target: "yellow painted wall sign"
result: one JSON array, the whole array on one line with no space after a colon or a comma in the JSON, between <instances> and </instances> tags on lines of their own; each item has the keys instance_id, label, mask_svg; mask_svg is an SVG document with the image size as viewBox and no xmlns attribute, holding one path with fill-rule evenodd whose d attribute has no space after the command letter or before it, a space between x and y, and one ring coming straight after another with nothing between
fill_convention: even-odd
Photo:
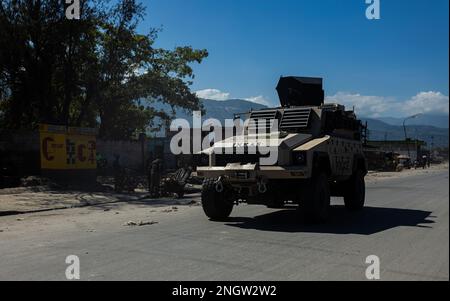
<instances>
[{"instance_id":1,"label":"yellow painted wall sign","mask_svg":"<svg viewBox=\"0 0 450 301\"><path fill-rule=\"evenodd\" d=\"M40 142L41 164L41 169L52 170L79 170L96 169L96 129L66 127L40 124Z\"/></svg>"}]
</instances>

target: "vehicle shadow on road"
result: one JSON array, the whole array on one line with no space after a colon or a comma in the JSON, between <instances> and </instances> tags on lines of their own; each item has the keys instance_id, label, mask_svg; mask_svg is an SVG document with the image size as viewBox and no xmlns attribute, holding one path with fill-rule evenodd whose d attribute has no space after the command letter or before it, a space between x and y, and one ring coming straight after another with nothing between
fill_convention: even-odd
<instances>
[{"instance_id":1,"label":"vehicle shadow on road","mask_svg":"<svg viewBox=\"0 0 450 301\"><path fill-rule=\"evenodd\" d=\"M311 224L306 222L302 219L299 211L295 209L289 209L277 211L251 218L241 217L231 217L225 225L247 229L254 229L263 231L290 232L327 233L334 234L352 234L369 235L381 232L398 227L404 226L411 227L431 228L430 224L436 223L432 220L431 212L418 210L406 209L386 208L366 207L362 212L350 212L346 210L344 206L332 206L332 216L328 222L324 224Z\"/></svg>"}]
</instances>

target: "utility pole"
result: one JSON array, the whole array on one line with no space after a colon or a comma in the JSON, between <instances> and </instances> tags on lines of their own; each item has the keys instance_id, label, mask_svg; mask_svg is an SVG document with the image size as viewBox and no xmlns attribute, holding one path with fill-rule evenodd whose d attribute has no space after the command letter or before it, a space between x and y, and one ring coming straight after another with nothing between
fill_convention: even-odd
<instances>
[{"instance_id":1,"label":"utility pole","mask_svg":"<svg viewBox=\"0 0 450 301\"><path fill-rule=\"evenodd\" d=\"M408 155L411 159L411 157L410 151L408 138L407 136L406 121L412 119L419 117L419 116L423 114L418 114L411 116L404 119L403 124L405 138L405 142L407 146Z\"/></svg>"},{"instance_id":2,"label":"utility pole","mask_svg":"<svg viewBox=\"0 0 450 301\"><path fill-rule=\"evenodd\" d=\"M434 136L431 136L431 143L430 156L430 160L432 160L434 155L433 151L434 149Z\"/></svg>"},{"instance_id":3,"label":"utility pole","mask_svg":"<svg viewBox=\"0 0 450 301\"><path fill-rule=\"evenodd\" d=\"M419 153L418 149L419 150L418 132L417 128L415 128L415 146L416 156L416 160L418 160Z\"/></svg>"}]
</instances>

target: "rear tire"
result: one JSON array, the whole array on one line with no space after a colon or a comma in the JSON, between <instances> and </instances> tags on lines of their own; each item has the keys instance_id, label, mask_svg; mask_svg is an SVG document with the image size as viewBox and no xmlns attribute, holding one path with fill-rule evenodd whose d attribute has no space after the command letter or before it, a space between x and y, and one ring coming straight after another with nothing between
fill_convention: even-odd
<instances>
[{"instance_id":1,"label":"rear tire","mask_svg":"<svg viewBox=\"0 0 450 301\"><path fill-rule=\"evenodd\" d=\"M207 217L214 221L222 221L228 218L232 211L234 206L232 201L229 197L229 191L225 190L219 194L216 190L216 179L205 179L203 184L202 195L202 206L205 213Z\"/></svg>"},{"instance_id":2,"label":"rear tire","mask_svg":"<svg viewBox=\"0 0 450 301\"><path fill-rule=\"evenodd\" d=\"M344 196L345 207L351 211L359 211L364 208L365 200L365 179L364 181L365 173L361 170L357 170L356 172L348 182L347 185Z\"/></svg>"},{"instance_id":3,"label":"rear tire","mask_svg":"<svg viewBox=\"0 0 450 301\"><path fill-rule=\"evenodd\" d=\"M330 198L331 200L330 188L327 173L321 173L312 177L310 184L306 188L306 192L303 199L304 216L306 220L311 222L322 223L328 220L330 212Z\"/></svg>"}]
</instances>

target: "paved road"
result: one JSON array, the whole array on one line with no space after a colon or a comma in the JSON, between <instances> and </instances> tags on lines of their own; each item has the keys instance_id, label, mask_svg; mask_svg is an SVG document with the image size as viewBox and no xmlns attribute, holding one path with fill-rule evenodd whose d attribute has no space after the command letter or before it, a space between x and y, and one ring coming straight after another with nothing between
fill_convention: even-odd
<instances>
[{"instance_id":1,"label":"paved road","mask_svg":"<svg viewBox=\"0 0 450 301\"><path fill-rule=\"evenodd\" d=\"M217 223L206 220L200 206L160 207L145 202L65 210L42 214L33 214L21 216L0 218L0 280L65 280L65 256L73 254L81 258L81 280L365 280L366 256L374 254L381 259L381 280L449 280L449 187L448 170L432 174L380 181L368 185L367 208L363 213L351 214L346 212L338 199L333 201L333 217L329 224L315 226L298 223L295 210L273 210L260 206L241 206L236 209L228 222ZM122 224L130 220L158 221L158 224L139 227L127 227Z\"/></svg>"}]
</instances>

